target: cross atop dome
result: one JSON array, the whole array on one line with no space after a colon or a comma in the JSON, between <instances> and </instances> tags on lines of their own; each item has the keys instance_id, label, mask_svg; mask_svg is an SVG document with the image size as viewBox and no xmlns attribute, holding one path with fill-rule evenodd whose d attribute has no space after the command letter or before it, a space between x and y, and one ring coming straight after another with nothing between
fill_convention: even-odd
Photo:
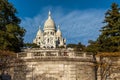
<instances>
[{"instance_id":1,"label":"cross atop dome","mask_svg":"<svg viewBox=\"0 0 120 80\"><path fill-rule=\"evenodd\" d=\"M49 9L48 15L51 16L51 11Z\"/></svg>"},{"instance_id":2,"label":"cross atop dome","mask_svg":"<svg viewBox=\"0 0 120 80\"><path fill-rule=\"evenodd\" d=\"M51 17L51 11L49 9L48 16L49 20Z\"/></svg>"}]
</instances>

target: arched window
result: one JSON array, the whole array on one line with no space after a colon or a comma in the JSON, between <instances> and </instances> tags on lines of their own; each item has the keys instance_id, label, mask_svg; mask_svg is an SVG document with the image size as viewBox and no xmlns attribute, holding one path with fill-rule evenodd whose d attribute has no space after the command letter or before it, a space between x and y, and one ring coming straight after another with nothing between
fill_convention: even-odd
<instances>
[{"instance_id":1,"label":"arched window","mask_svg":"<svg viewBox=\"0 0 120 80\"><path fill-rule=\"evenodd\" d=\"M52 36L52 31L51 34Z\"/></svg>"},{"instance_id":2,"label":"arched window","mask_svg":"<svg viewBox=\"0 0 120 80\"><path fill-rule=\"evenodd\" d=\"M47 41L49 44L49 39Z\"/></svg>"}]
</instances>

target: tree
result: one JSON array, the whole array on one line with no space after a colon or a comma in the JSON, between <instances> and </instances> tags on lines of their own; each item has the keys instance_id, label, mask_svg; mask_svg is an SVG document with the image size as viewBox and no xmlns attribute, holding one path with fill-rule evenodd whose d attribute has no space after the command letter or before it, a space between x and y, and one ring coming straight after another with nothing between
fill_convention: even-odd
<instances>
[{"instance_id":1,"label":"tree","mask_svg":"<svg viewBox=\"0 0 120 80\"><path fill-rule=\"evenodd\" d=\"M36 45L38 44L32 43L25 43L24 46L26 48L40 48L40 46Z\"/></svg>"},{"instance_id":2,"label":"tree","mask_svg":"<svg viewBox=\"0 0 120 80\"><path fill-rule=\"evenodd\" d=\"M120 9L116 3L114 3L111 5L111 9L108 10L105 15L105 21L104 19L105 26L103 26L101 30L99 31L101 31L101 35L98 37L97 42L99 45L96 47L98 47L100 52L113 52L120 51Z\"/></svg>"},{"instance_id":3,"label":"tree","mask_svg":"<svg viewBox=\"0 0 120 80\"><path fill-rule=\"evenodd\" d=\"M99 73L100 73L101 80L105 80L110 77L110 76L113 72L111 70L115 65L113 64L114 62L112 58L112 57L116 56L116 54L114 54L114 52L118 52L117 55L117 58L119 53L120 55L119 50L120 52L120 9L116 3L114 3L111 5L111 9L110 9L106 12L104 22L105 24L100 31L101 31L101 33L97 39L96 41L89 41L90 44L87 46L86 51L93 52L93 53L97 53L98 54L93 54L93 56L96 66L95 64L96 72ZM100 60L98 62L96 56L96 55L101 55L99 56ZM106 53L104 54L101 53L105 53L103 52L107 52L107 55Z\"/></svg>"},{"instance_id":4,"label":"tree","mask_svg":"<svg viewBox=\"0 0 120 80\"><path fill-rule=\"evenodd\" d=\"M85 49L85 45L84 45L80 42L79 42L74 49L76 51L84 51Z\"/></svg>"},{"instance_id":5,"label":"tree","mask_svg":"<svg viewBox=\"0 0 120 80\"><path fill-rule=\"evenodd\" d=\"M76 47L76 44L69 44L68 43L67 48L72 48Z\"/></svg>"},{"instance_id":6,"label":"tree","mask_svg":"<svg viewBox=\"0 0 120 80\"><path fill-rule=\"evenodd\" d=\"M19 24L20 24L20 20L16 15L17 11L16 10L11 3L8 2L8 0L0 0L0 50L7 50L16 52L20 51L20 49L23 45L23 37L25 33L25 29L21 28Z\"/></svg>"},{"instance_id":7,"label":"tree","mask_svg":"<svg viewBox=\"0 0 120 80\"><path fill-rule=\"evenodd\" d=\"M95 54L98 52L98 47L97 49L98 43L97 45L96 41L89 40L88 42L89 44L86 49L87 52L91 52Z\"/></svg>"},{"instance_id":8,"label":"tree","mask_svg":"<svg viewBox=\"0 0 120 80\"><path fill-rule=\"evenodd\" d=\"M76 51L79 52L80 51L84 51L85 49L85 45L84 45L80 42L77 44L69 44L68 43L67 48L72 48Z\"/></svg>"}]
</instances>

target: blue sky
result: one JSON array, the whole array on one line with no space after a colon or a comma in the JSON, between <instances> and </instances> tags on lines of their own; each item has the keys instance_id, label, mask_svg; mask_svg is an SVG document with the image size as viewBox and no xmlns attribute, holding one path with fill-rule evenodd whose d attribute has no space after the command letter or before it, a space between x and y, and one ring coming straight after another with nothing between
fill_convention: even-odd
<instances>
[{"instance_id":1,"label":"blue sky","mask_svg":"<svg viewBox=\"0 0 120 80\"><path fill-rule=\"evenodd\" d=\"M99 31L104 24L102 23L104 19L104 15L107 10L110 9L110 4L111 6L112 2L115 2L120 5L120 0L9 0L16 8L18 12L17 15L17 16L21 18L21 20L22 20L20 25L26 29L26 31L27 31L25 36L24 39L25 42L32 42L35 37L39 25L41 25L43 29L44 22L47 18L48 14L48 11L51 10L52 14L52 16L56 24L56 26L59 25L63 35L67 40L67 43L76 43L81 42L86 45L88 44L88 40L96 40L100 33Z\"/></svg>"}]
</instances>

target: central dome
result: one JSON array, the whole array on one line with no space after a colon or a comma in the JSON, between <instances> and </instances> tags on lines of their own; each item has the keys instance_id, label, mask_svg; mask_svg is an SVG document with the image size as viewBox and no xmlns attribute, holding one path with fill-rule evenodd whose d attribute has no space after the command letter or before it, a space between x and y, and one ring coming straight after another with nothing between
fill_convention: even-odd
<instances>
[{"instance_id":1,"label":"central dome","mask_svg":"<svg viewBox=\"0 0 120 80\"><path fill-rule=\"evenodd\" d=\"M45 21L44 26L44 30L46 30L50 29L55 30L56 28L55 29L55 24L52 18L51 17L51 12L49 11L48 15L48 19Z\"/></svg>"}]
</instances>

